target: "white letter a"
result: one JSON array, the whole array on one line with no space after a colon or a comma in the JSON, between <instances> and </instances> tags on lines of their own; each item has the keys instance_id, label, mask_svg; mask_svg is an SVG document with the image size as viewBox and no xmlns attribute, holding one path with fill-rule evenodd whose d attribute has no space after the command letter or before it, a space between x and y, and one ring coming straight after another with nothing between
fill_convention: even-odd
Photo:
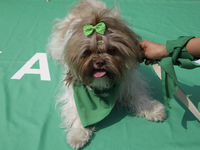
<instances>
[{"instance_id":1,"label":"white letter a","mask_svg":"<svg viewBox=\"0 0 200 150\"><path fill-rule=\"evenodd\" d=\"M42 80L49 81L51 80L50 77L49 69L47 59L46 53L37 53L28 61L27 62L27 63L10 78L13 79L21 79L23 75L28 74L40 74L41 81ZM39 63L40 69L31 69L31 67L35 64L38 59L39 61Z\"/></svg>"}]
</instances>

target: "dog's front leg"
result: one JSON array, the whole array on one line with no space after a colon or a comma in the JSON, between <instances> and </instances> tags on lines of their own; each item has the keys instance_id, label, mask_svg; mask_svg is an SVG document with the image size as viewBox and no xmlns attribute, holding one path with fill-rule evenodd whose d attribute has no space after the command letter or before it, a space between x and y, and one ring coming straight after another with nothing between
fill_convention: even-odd
<instances>
[{"instance_id":1,"label":"dog's front leg","mask_svg":"<svg viewBox=\"0 0 200 150\"><path fill-rule=\"evenodd\" d=\"M61 105L60 109L61 111L61 117L63 121L60 127L65 129L66 132L68 132L66 137L67 141L73 149L78 149L83 147L89 140L91 135L94 130L94 127L86 128L84 128L81 122L78 112L76 108L75 102L73 94L74 93L73 88L74 87L70 85L69 87L67 86L63 86L63 89L60 91L63 91L63 93L58 100L57 105Z\"/></svg>"},{"instance_id":2,"label":"dog's front leg","mask_svg":"<svg viewBox=\"0 0 200 150\"><path fill-rule=\"evenodd\" d=\"M77 119L76 119L71 127L68 132L67 137L67 141L71 146L74 149L78 149L83 147L89 140L91 136L94 129L95 128L89 127L91 128L84 128L81 123L79 116L77 116Z\"/></svg>"},{"instance_id":3,"label":"dog's front leg","mask_svg":"<svg viewBox=\"0 0 200 150\"><path fill-rule=\"evenodd\" d=\"M144 117L148 120L153 121L163 121L166 117L166 110L163 104L156 100L153 100L150 93L151 93L148 87L148 85L140 76L139 72L135 71L136 72L130 72L131 75L128 75L126 79L121 83L120 90L120 94L118 95L119 103L123 106L125 107L135 115L139 117Z\"/></svg>"}]
</instances>

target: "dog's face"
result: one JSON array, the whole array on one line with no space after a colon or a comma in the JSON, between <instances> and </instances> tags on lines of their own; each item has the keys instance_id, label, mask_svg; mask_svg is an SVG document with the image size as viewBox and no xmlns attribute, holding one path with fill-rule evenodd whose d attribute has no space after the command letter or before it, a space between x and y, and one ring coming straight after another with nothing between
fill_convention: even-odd
<instances>
[{"instance_id":1,"label":"dog's face","mask_svg":"<svg viewBox=\"0 0 200 150\"><path fill-rule=\"evenodd\" d=\"M127 27L122 20L116 18L99 16L97 18L88 20L87 19L82 21L78 24L74 26L75 31L68 42L66 46L66 50L64 53L65 60L69 68L68 76L70 76L67 82L73 82L69 80L75 79L82 82L86 85L94 86L98 88L99 83L103 83L105 87L109 87L111 84L120 82L127 71L132 68L137 66L137 62L141 57L141 52L138 39L136 38L141 38ZM90 24L94 26L100 22L104 22L106 26L105 33L102 35L94 31L91 35L87 36L83 33L83 28L85 24ZM99 43L98 41L103 41L103 43Z\"/></svg>"}]
</instances>

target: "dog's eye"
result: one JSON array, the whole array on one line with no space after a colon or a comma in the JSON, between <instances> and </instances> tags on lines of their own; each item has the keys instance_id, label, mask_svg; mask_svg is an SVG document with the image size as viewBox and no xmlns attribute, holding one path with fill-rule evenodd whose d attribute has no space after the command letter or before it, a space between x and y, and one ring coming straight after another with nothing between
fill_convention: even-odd
<instances>
[{"instance_id":1,"label":"dog's eye","mask_svg":"<svg viewBox=\"0 0 200 150\"><path fill-rule=\"evenodd\" d=\"M90 50L86 50L84 53L84 55L88 56L91 55L92 52Z\"/></svg>"},{"instance_id":2,"label":"dog's eye","mask_svg":"<svg viewBox=\"0 0 200 150\"><path fill-rule=\"evenodd\" d=\"M111 55L114 55L116 52L116 50L114 49L108 49L107 53Z\"/></svg>"}]
</instances>

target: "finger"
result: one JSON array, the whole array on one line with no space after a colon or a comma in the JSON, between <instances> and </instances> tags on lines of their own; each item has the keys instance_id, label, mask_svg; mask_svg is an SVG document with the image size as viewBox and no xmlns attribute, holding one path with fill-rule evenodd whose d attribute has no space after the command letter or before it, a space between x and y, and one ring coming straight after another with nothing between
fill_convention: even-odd
<instances>
[{"instance_id":1,"label":"finger","mask_svg":"<svg viewBox=\"0 0 200 150\"><path fill-rule=\"evenodd\" d=\"M140 46L143 50L144 48L144 42L142 40L140 43Z\"/></svg>"},{"instance_id":2,"label":"finger","mask_svg":"<svg viewBox=\"0 0 200 150\"><path fill-rule=\"evenodd\" d=\"M140 58L142 59L138 60L139 63L143 63L144 62L144 58Z\"/></svg>"},{"instance_id":3,"label":"finger","mask_svg":"<svg viewBox=\"0 0 200 150\"><path fill-rule=\"evenodd\" d=\"M155 60L150 60L150 64L152 65L155 64Z\"/></svg>"},{"instance_id":4,"label":"finger","mask_svg":"<svg viewBox=\"0 0 200 150\"><path fill-rule=\"evenodd\" d=\"M146 59L145 64L145 65L149 65L151 62L151 60L150 59Z\"/></svg>"}]
</instances>

